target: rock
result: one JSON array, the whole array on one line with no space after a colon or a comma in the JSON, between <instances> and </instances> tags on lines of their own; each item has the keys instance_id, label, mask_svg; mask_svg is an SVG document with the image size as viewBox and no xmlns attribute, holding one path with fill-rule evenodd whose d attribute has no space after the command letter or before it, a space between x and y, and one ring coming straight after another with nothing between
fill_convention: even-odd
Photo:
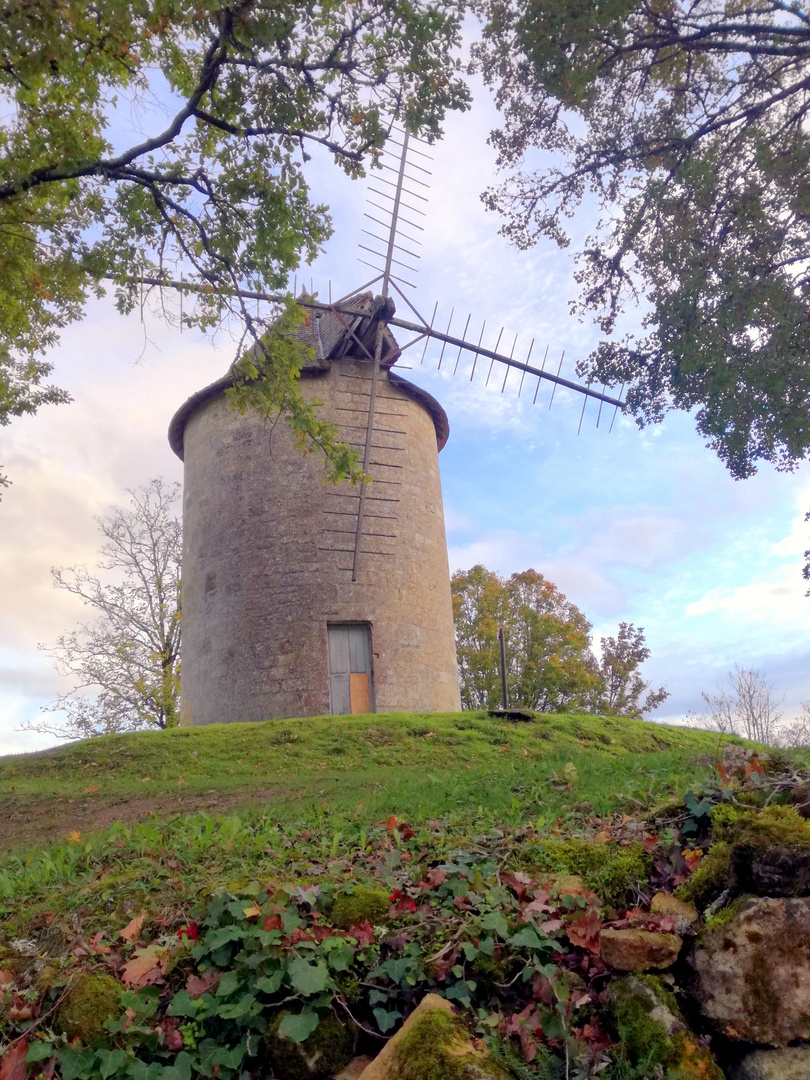
<instances>
[{"instance_id":1,"label":"rock","mask_svg":"<svg viewBox=\"0 0 810 1080\"><path fill-rule=\"evenodd\" d=\"M508 1074L494 1062L483 1040L473 1040L463 1022L458 1017L449 1002L435 994L428 994L362 1074L360 1080L509 1080Z\"/></svg>"},{"instance_id":2,"label":"rock","mask_svg":"<svg viewBox=\"0 0 810 1080\"><path fill-rule=\"evenodd\" d=\"M79 975L72 984L57 1014L58 1026L69 1040L77 1039L88 1046L109 1035L104 1025L108 1018L116 1018L121 1015L120 997L124 988L120 982L112 976L104 973L85 972Z\"/></svg>"},{"instance_id":3,"label":"rock","mask_svg":"<svg viewBox=\"0 0 810 1080\"><path fill-rule=\"evenodd\" d=\"M696 976L693 991L703 1016L728 1038L766 1046L783 1047L793 1041L810 1039L810 898L759 898L745 897L707 922L689 960Z\"/></svg>"},{"instance_id":4,"label":"rock","mask_svg":"<svg viewBox=\"0 0 810 1080\"><path fill-rule=\"evenodd\" d=\"M669 893L659 892L653 896L650 909L653 915L665 915L674 917L676 921L675 932L681 935L692 930L699 920L699 913L693 904L684 901Z\"/></svg>"},{"instance_id":5,"label":"rock","mask_svg":"<svg viewBox=\"0 0 810 1080\"><path fill-rule=\"evenodd\" d=\"M362 1055L354 1058L342 1069L336 1074L334 1080L359 1080L363 1072L373 1060L371 1056L367 1055Z\"/></svg>"},{"instance_id":6,"label":"rock","mask_svg":"<svg viewBox=\"0 0 810 1080\"><path fill-rule=\"evenodd\" d=\"M661 933L637 929L607 929L602 930L600 937L600 952L602 960L609 966L619 971L636 972L667 968L673 964L677 958L682 944L681 938L675 934Z\"/></svg>"},{"instance_id":7,"label":"rock","mask_svg":"<svg viewBox=\"0 0 810 1080\"><path fill-rule=\"evenodd\" d=\"M645 1064L645 1075L662 1075L669 1080L724 1080L708 1049L697 1040L687 1026L674 997L655 976L630 975L614 979L609 985L609 1004L624 1058L634 1067Z\"/></svg>"},{"instance_id":8,"label":"rock","mask_svg":"<svg viewBox=\"0 0 810 1080\"><path fill-rule=\"evenodd\" d=\"M731 1080L807 1080L810 1075L810 1046L798 1046L780 1049L756 1050L746 1056L731 1075Z\"/></svg>"},{"instance_id":9,"label":"rock","mask_svg":"<svg viewBox=\"0 0 810 1080\"><path fill-rule=\"evenodd\" d=\"M793 806L774 806L755 814L744 814L734 825L732 833L733 852L732 856L733 868L742 891L760 896L773 897L810 895L810 823L800 816Z\"/></svg>"},{"instance_id":10,"label":"rock","mask_svg":"<svg viewBox=\"0 0 810 1080\"><path fill-rule=\"evenodd\" d=\"M744 776L745 766L749 761L756 759L760 764L764 765L771 760L771 755L766 752L735 744L727 744L723 753L723 765L729 774L737 770L740 775Z\"/></svg>"}]
</instances>

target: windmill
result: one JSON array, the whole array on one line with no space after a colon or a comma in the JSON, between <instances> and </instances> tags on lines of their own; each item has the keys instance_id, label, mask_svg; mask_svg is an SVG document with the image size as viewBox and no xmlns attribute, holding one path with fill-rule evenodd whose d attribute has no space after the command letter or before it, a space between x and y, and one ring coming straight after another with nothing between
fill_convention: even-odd
<instances>
[{"instance_id":1,"label":"windmill","mask_svg":"<svg viewBox=\"0 0 810 1080\"><path fill-rule=\"evenodd\" d=\"M225 401L232 373L191 397L171 420L170 444L185 463L184 506L182 724L375 711L448 712L460 708L438 455L448 436L447 417L438 401L394 370L404 351L432 341L442 343L437 366L448 365L457 376L487 364L487 384L495 373L505 391L509 376L536 401L542 384L566 388L584 396L581 418L590 399L616 413L622 400L562 377L562 356L555 371L531 364L532 346L523 360L501 351L483 346L484 325L476 341L468 336L470 316L461 335L451 334L453 314L443 330L422 316L406 294L420 211L427 181L426 154L402 131L398 156L388 154L370 187L367 237L377 246L361 243L362 259L377 273L347 296L325 302L304 294L298 301L312 314L300 335L315 355L302 369L302 392L322 403L322 415L338 425L345 440L357 449L370 484L325 488L318 461L300 458L289 432L254 415L240 416ZM240 296L260 302L281 298L246 291ZM401 344L393 331L410 335Z\"/></svg>"}]
</instances>

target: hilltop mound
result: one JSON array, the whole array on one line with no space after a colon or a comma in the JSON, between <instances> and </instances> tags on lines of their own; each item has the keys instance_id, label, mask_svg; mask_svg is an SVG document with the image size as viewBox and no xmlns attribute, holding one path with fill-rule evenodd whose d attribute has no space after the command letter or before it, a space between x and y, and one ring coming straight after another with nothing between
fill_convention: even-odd
<instances>
[{"instance_id":1,"label":"hilltop mound","mask_svg":"<svg viewBox=\"0 0 810 1080\"><path fill-rule=\"evenodd\" d=\"M316 718L111 737L0 761L5 810L20 843L0 856L0 1074L4 1080L198 1080L329 1080L353 1055L358 1069L436 992L453 1004L409 1029L370 1067L369 1078L392 1080L587 1080L722 1080L722 1069L772 1054L803 1055L804 1047L771 1050L810 1036L805 1009L773 1023L774 1010L756 1010L757 1024L743 1028L752 981L762 1001L796 970L810 983L810 886L807 772L736 742L719 761L718 735L615 718L542 715L521 723L471 713ZM729 934L750 943L733 965L714 958ZM446 1038L439 1068L419 1031L430 1044Z\"/></svg>"}]
</instances>

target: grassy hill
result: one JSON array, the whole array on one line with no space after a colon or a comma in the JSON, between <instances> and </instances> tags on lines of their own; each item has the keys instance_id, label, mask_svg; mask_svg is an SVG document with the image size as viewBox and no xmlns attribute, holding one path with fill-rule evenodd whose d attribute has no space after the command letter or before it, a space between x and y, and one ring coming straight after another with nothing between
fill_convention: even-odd
<instances>
[{"instance_id":1,"label":"grassy hill","mask_svg":"<svg viewBox=\"0 0 810 1080\"><path fill-rule=\"evenodd\" d=\"M713 786L719 747L717 734L616 718L549 714L522 723L465 713L309 718L106 737L29 755L0 758L0 1006L4 977L15 993L5 1018L0 1007L0 1038L31 1040L34 1055L59 1055L60 1076L188 1080L193 1074L250 1078L251 1032L269 1032L267 1016L287 1002L301 1036L309 1023L345 1009L363 1045L381 1039L429 988L437 987L477 1016L479 1033L498 1030L509 1010L516 1024L527 978L549 978L556 950L570 968L594 977L585 925L620 912L688 875L690 815L704 810L684 810L683 795ZM133 1014L108 1049L72 1049L62 1000L75 992L77 967L89 976L103 972ZM522 930L521 895L548 896L549 937ZM546 1072L515 1058L508 1040L500 1046L514 1076L553 1077L561 1059L551 1051ZM228 970L221 988L190 1002L186 990L196 978ZM586 1052L612 1054L597 1015L583 1029L594 1033ZM608 1078L631 1080L636 1075L615 1052ZM573 872L582 878L575 888L564 884Z\"/></svg>"},{"instance_id":2,"label":"grassy hill","mask_svg":"<svg viewBox=\"0 0 810 1080\"><path fill-rule=\"evenodd\" d=\"M486 812L506 821L542 817L549 821L562 812L587 802L596 815L646 807L711 773L718 749L718 735L703 731L617 718L540 714L530 723L494 719L479 711L459 714L397 714L279 720L102 737L38 753L0 758L1 848L64 839L69 833L93 831L119 820L131 825L151 815L162 819L197 810L218 811L261 807L283 824L328 812L330 819L375 822L394 814L421 821L438 817L465 823ZM569 761L576 767L576 782L558 781Z\"/></svg>"}]
</instances>

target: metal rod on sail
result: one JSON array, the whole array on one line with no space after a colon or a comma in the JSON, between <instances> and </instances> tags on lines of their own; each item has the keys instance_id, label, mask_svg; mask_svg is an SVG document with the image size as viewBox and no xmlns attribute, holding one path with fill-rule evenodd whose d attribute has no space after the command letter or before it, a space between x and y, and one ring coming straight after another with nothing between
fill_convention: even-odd
<instances>
[{"instance_id":1,"label":"metal rod on sail","mask_svg":"<svg viewBox=\"0 0 810 1080\"><path fill-rule=\"evenodd\" d=\"M409 137L407 128L404 133L403 143L399 166L396 190L391 215L391 223L383 274L382 295L388 298L394 248L397 231L397 224L405 174Z\"/></svg>"}]
</instances>

